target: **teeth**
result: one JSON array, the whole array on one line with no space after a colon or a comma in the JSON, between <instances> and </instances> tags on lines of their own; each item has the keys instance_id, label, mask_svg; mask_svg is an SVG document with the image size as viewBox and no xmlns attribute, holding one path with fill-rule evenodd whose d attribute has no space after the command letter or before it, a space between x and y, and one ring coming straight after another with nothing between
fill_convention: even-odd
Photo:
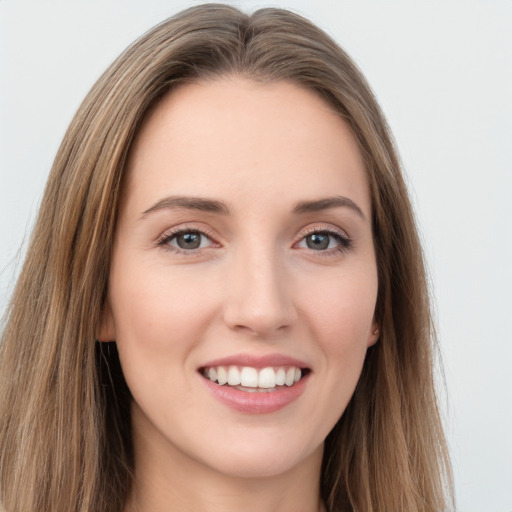
<instances>
[{"instance_id":1,"label":"teeth","mask_svg":"<svg viewBox=\"0 0 512 512\"><path fill-rule=\"evenodd\" d=\"M228 376L226 371L224 367L223 368L222 366L217 368L217 380L219 384L219 385L223 385L227 383L228 381ZM216 380L212 380L210 376L210 381L211 379L214 383L215 381Z\"/></svg>"},{"instance_id":2,"label":"teeth","mask_svg":"<svg viewBox=\"0 0 512 512\"><path fill-rule=\"evenodd\" d=\"M276 385L276 375L273 368L269 367L263 369L259 372L258 387L263 388L274 388Z\"/></svg>"},{"instance_id":3,"label":"teeth","mask_svg":"<svg viewBox=\"0 0 512 512\"><path fill-rule=\"evenodd\" d=\"M240 373L240 377L241 385L245 387L249 387L254 388L258 387L258 373L255 368L247 367L243 367Z\"/></svg>"},{"instance_id":4,"label":"teeth","mask_svg":"<svg viewBox=\"0 0 512 512\"><path fill-rule=\"evenodd\" d=\"M227 383L231 386L236 386L241 384L240 377L240 373L237 367L233 366L230 366L228 370L228 378Z\"/></svg>"},{"instance_id":5,"label":"teeth","mask_svg":"<svg viewBox=\"0 0 512 512\"><path fill-rule=\"evenodd\" d=\"M301 369L296 367L277 367L279 368L268 367L258 370L252 367L244 367L230 366L226 369L224 366L206 368L203 373L206 378L221 385L227 384L231 386L247 388L247 391L256 391L258 388L264 390L274 389L278 386L291 386L300 381L302 374Z\"/></svg>"},{"instance_id":6,"label":"teeth","mask_svg":"<svg viewBox=\"0 0 512 512\"><path fill-rule=\"evenodd\" d=\"M276 373L276 385L281 386L283 386L285 383L286 373L284 369L282 368L280 368Z\"/></svg>"},{"instance_id":7,"label":"teeth","mask_svg":"<svg viewBox=\"0 0 512 512\"><path fill-rule=\"evenodd\" d=\"M286 373L285 381L285 385L288 386L292 386L294 382L295 370L294 368L290 368Z\"/></svg>"},{"instance_id":8,"label":"teeth","mask_svg":"<svg viewBox=\"0 0 512 512\"><path fill-rule=\"evenodd\" d=\"M208 371L208 376L211 381L216 381L217 379L217 372L215 368L210 368Z\"/></svg>"}]
</instances>

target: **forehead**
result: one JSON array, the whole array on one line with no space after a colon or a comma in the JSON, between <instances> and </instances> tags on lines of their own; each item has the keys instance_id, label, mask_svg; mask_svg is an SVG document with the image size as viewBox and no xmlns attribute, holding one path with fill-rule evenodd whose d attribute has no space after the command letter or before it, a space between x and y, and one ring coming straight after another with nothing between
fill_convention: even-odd
<instances>
[{"instance_id":1,"label":"forehead","mask_svg":"<svg viewBox=\"0 0 512 512\"><path fill-rule=\"evenodd\" d=\"M369 213L369 196L364 164L356 140L348 126L327 102L314 93L287 81L263 83L237 77L225 77L181 86L167 94L148 114L134 142L128 162L126 193L141 198L160 192L210 196L214 193L237 196L251 195L260 188L270 201L273 193L279 201L291 194L306 196L300 199L313 199L317 196L332 195L332 188L340 188L339 193L354 197Z\"/></svg>"}]
</instances>

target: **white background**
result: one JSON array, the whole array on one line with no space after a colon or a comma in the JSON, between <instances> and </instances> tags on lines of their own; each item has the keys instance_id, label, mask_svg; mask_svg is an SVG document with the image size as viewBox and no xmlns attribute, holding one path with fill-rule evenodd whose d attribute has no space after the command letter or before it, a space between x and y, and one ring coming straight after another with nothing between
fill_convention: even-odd
<instances>
[{"instance_id":1,"label":"white background","mask_svg":"<svg viewBox=\"0 0 512 512\"><path fill-rule=\"evenodd\" d=\"M420 1L280 0L278 5L304 14L330 33L356 60L375 90L395 134L411 188L431 273L447 387L443 407L454 465L458 506L460 512L512 512L512 200L512 0ZM94 1L0 0L0 312L5 309L51 163L67 126L79 104L99 74L134 39L165 17L198 2L152 0ZM270 4L248 0L233 3L250 11Z\"/></svg>"}]
</instances>

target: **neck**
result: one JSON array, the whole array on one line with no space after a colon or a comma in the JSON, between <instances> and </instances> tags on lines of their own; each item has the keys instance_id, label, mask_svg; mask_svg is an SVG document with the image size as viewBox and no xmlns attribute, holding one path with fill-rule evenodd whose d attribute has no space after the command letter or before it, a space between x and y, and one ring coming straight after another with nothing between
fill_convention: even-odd
<instances>
[{"instance_id":1,"label":"neck","mask_svg":"<svg viewBox=\"0 0 512 512\"><path fill-rule=\"evenodd\" d=\"M235 479L231 478L203 479L186 477L172 482L146 478L142 479L136 478L137 484L134 488L127 506L124 512L166 512L177 510L184 512L233 512L243 510L247 512L276 512L286 510L297 512L321 512L325 510L320 500L317 485L313 486L310 482L296 481L291 484L280 478L258 479ZM304 486L309 484L308 493Z\"/></svg>"}]
</instances>

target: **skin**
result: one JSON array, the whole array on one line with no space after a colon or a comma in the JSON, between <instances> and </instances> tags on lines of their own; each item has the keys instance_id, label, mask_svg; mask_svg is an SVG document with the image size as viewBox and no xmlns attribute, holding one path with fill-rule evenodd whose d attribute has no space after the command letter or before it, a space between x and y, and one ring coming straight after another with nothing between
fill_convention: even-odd
<instances>
[{"instance_id":1,"label":"skin","mask_svg":"<svg viewBox=\"0 0 512 512\"><path fill-rule=\"evenodd\" d=\"M132 410L136 469L134 489L127 511L309 511L320 510L319 479L324 439L346 408L360 375L367 348L378 340L374 316L378 284L371 223L371 203L364 164L355 139L343 120L319 97L289 82L259 83L233 76L183 86L169 93L147 117L131 150L112 258L108 300L99 339L117 341L123 372L134 398ZM245 414L220 403L209 391L199 370L207 361L238 354L262 355L278 353L305 361L310 372L302 395L283 408L268 414ZM204 198L223 203L223 213L162 205L162 199L177 196ZM175 229L204 232L199 248L180 251ZM336 197L349 198L343 205L297 211L297 203ZM327 238L328 248L311 245L313 232Z\"/></svg>"}]
</instances>

